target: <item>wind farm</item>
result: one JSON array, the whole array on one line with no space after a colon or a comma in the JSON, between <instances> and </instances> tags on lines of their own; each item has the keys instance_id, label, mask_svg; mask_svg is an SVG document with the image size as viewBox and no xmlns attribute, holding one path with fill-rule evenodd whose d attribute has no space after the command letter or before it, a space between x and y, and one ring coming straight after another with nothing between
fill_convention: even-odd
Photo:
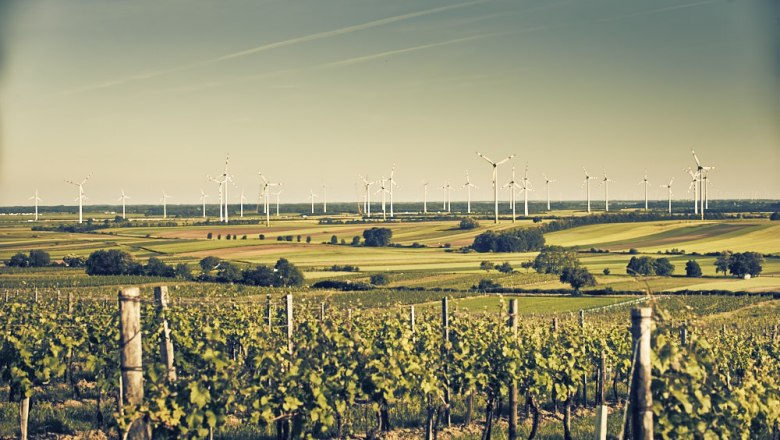
<instances>
[{"instance_id":1,"label":"wind farm","mask_svg":"<svg viewBox=\"0 0 780 440\"><path fill-rule=\"evenodd\" d=\"M107 2L0 2L0 439L199 439L572 440L577 439L780 438L780 362L780 134L777 130L776 7L770 2L467 1Z\"/></svg>"}]
</instances>

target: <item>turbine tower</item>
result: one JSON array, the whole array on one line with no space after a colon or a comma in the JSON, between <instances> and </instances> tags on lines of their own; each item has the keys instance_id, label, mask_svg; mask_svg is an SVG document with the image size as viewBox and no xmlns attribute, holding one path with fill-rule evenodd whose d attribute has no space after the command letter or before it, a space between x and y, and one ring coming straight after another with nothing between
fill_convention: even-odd
<instances>
[{"instance_id":1,"label":"turbine tower","mask_svg":"<svg viewBox=\"0 0 780 440\"><path fill-rule=\"evenodd\" d=\"M210 176L207 176L207 180L218 184L218 189L220 201L219 206L219 221L222 222L224 221L223 208L223 201L224 197L223 188L223 183L221 180L214 178Z\"/></svg>"},{"instance_id":2,"label":"turbine tower","mask_svg":"<svg viewBox=\"0 0 780 440\"><path fill-rule=\"evenodd\" d=\"M605 191L605 212L609 212L609 203L608 190L608 186L609 182L614 182L614 180L608 178L605 169L604 171L604 176L603 174L602 184L604 185Z\"/></svg>"},{"instance_id":3,"label":"turbine tower","mask_svg":"<svg viewBox=\"0 0 780 440\"><path fill-rule=\"evenodd\" d=\"M363 182L365 194L364 192L364 210L367 214L367 217L371 217L370 191L370 186L377 182L375 181L368 181L365 176L360 176Z\"/></svg>"},{"instance_id":4,"label":"turbine tower","mask_svg":"<svg viewBox=\"0 0 780 440\"><path fill-rule=\"evenodd\" d=\"M83 200L86 198L84 192L83 188L84 184L88 181L92 173L91 173L79 183L74 183L76 182L66 180L65 182L78 187L78 197L77 199L79 203L79 224L83 223Z\"/></svg>"},{"instance_id":5,"label":"turbine tower","mask_svg":"<svg viewBox=\"0 0 780 440\"><path fill-rule=\"evenodd\" d=\"M644 192L645 206L644 208L646 212L648 209L648 183L647 172L645 169L645 173L644 177L640 183L640 184L644 184Z\"/></svg>"},{"instance_id":6,"label":"turbine tower","mask_svg":"<svg viewBox=\"0 0 780 440\"><path fill-rule=\"evenodd\" d=\"M528 217L529 214L528 209L528 192L532 190L530 186L530 182L528 178L528 166L526 163L525 171L521 188L524 194L524 217ZM514 175L513 178L514 181Z\"/></svg>"},{"instance_id":7,"label":"turbine tower","mask_svg":"<svg viewBox=\"0 0 780 440\"><path fill-rule=\"evenodd\" d=\"M394 196L393 187L398 186L394 179L395 164L393 164L391 170L388 181L389 183L390 207L390 218L394 217Z\"/></svg>"},{"instance_id":8,"label":"turbine tower","mask_svg":"<svg viewBox=\"0 0 780 440\"><path fill-rule=\"evenodd\" d=\"M130 197L126 195L123 189L121 189L121 195L118 200L122 202L122 215L123 219L126 219L126 200L130 198Z\"/></svg>"},{"instance_id":9,"label":"turbine tower","mask_svg":"<svg viewBox=\"0 0 780 440\"><path fill-rule=\"evenodd\" d=\"M266 227L270 227L270 216L269 195L271 187L277 187L283 185L280 183L270 182L259 170L258 174L262 180L261 184L260 195L261 199L263 199L263 212L266 216ZM277 213L278 215L278 208Z\"/></svg>"},{"instance_id":10,"label":"turbine tower","mask_svg":"<svg viewBox=\"0 0 780 440\"><path fill-rule=\"evenodd\" d=\"M224 168L222 176L222 180L224 184L224 223L229 223L229 205L228 190L227 183L232 181L232 179L228 172L229 153L226 157Z\"/></svg>"},{"instance_id":11,"label":"turbine tower","mask_svg":"<svg viewBox=\"0 0 780 440\"><path fill-rule=\"evenodd\" d=\"M163 204L163 219L167 219L167 199L171 197L172 196L167 195L165 191L163 189L161 200Z\"/></svg>"},{"instance_id":12,"label":"turbine tower","mask_svg":"<svg viewBox=\"0 0 780 440\"><path fill-rule=\"evenodd\" d=\"M466 172L466 183L462 186L467 189L467 214L471 214L471 188L473 188L477 189L478 187L471 182L470 181L469 171L467 169Z\"/></svg>"},{"instance_id":13,"label":"turbine tower","mask_svg":"<svg viewBox=\"0 0 780 440\"><path fill-rule=\"evenodd\" d=\"M244 190L242 186L239 199L240 201L240 218L243 218L243 205L246 200L247 200L244 194Z\"/></svg>"},{"instance_id":14,"label":"turbine tower","mask_svg":"<svg viewBox=\"0 0 780 440\"><path fill-rule=\"evenodd\" d=\"M429 182L425 182L423 183L424 189L424 196L423 213L426 214L427 214L427 195Z\"/></svg>"},{"instance_id":15,"label":"turbine tower","mask_svg":"<svg viewBox=\"0 0 780 440\"><path fill-rule=\"evenodd\" d=\"M380 184L380 188L375 192L378 193L382 192L382 202L381 206L382 208L383 220L386 220L387 216L386 215L386 194L389 193L389 189L385 186L385 182L389 181L383 177L379 180Z\"/></svg>"},{"instance_id":16,"label":"turbine tower","mask_svg":"<svg viewBox=\"0 0 780 440\"><path fill-rule=\"evenodd\" d=\"M327 200L326 185L324 184L322 185L323 193L323 212L324 214L327 213Z\"/></svg>"},{"instance_id":17,"label":"turbine tower","mask_svg":"<svg viewBox=\"0 0 780 440\"><path fill-rule=\"evenodd\" d=\"M520 185L518 185L515 179L515 168L513 165L512 170L512 175L511 179L508 183L503 186L504 188L508 188L510 192L510 202L512 213L512 223L516 222L516 203L515 188L523 189Z\"/></svg>"},{"instance_id":18,"label":"turbine tower","mask_svg":"<svg viewBox=\"0 0 780 440\"><path fill-rule=\"evenodd\" d=\"M206 198L209 196L201 189L200 201L202 202L202 215L205 220L206 217Z\"/></svg>"},{"instance_id":19,"label":"turbine tower","mask_svg":"<svg viewBox=\"0 0 780 440\"><path fill-rule=\"evenodd\" d=\"M547 210L549 211L551 210L550 199L550 183L553 183L557 181L549 179L546 175L543 175L543 176L545 180L547 199Z\"/></svg>"},{"instance_id":20,"label":"turbine tower","mask_svg":"<svg viewBox=\"0 0 780 440\"><path fill-rule=\"evenodd\" d=\"M311 214L314 214L315 212L314 199L318 197L313 191L314 190L310 189L310 196L309 196L311 203Z\"/></svg>"},{"instance_id":21,"label":"turbine tower","mask_svg":"<svg viewBox=\"0 0 780 440\"><path fill-rule=\"evenodd\" d=\"M692 187L694 194L693 198L694 208L694 214L698 215L699 211L698 204L699 193L698 192L698 185L697 185L699 178L698 173L694 171L689 167L683 171L687 172L691 177L691 182L688 191L689 193Z\"/></svg>"},{"instance_id":22,"label":"turbine tower","mask_svg":"<svg viewBox=\"0 0 780 440\"><path fill-rule=\"evenodd\" d=\"M440 187L443 191L443 205L442 212L446 212L447 210L447 184L445 183Z\"/></svg>"},{"instance_id":23,"label":"turbine tower","mask_svg":"<svg viewBox=\"0 0 780 440\"><path fill-rule=\"evenodd\" d=\"M667 188L668 192L668 213L671 214L672 212L672 184L674 180L673 176L667 185L661 185L661 188Z\"/></svg>"},{"instance_id":24,"label":"turbine tower","mask_svg":"<svg viewBox=\"0 0 780 440\"><path fill-rule=\"evenodd\" d=\"M34 200L35 212L35 216L34 221L38 222L38 216L39 218L38 211L38 202L42 200L38 197L38 189L36 189L35 192L34 196L33 196L28 199Z\"/></svg>"},{"instance_id":25,"label":"turbine tower","mask_svg":"<svg viewBox=\"0 0 780 440\"><path fill-rule=\"evenodd\" d=\"M492 179L493 186L494 190L494 197L495 217L494 222L498 224L498 195L497 172L498 166L512 159L515 155L511 155L504 159L498 162L494 162L482 154L477 152L478 156L482 158L486 161L491 164L493 168Z\"/></svg>"},{"instance_id":26,"label":"turbine tower","mask_svg":"<svg viewBox=\"0 0 780 440\"><path fill-rule=\"evenodd\" d=\"M699 179L700 210L701 214L701 219L704 220L705 211L706 187L707 173L711 170L716 168L712 166L703 166L699 160L694 150L692 150L692 154L696 162L697 166L697 172Z\"/></svg>"},{"instance_id":27,"label":"turbine tower","mask_svg":"<svg viewBox=\"0 0 780 440\"><path fill-rule=\"evenodd\" d=\"M587 187L586 193L587 195L587 212L591 214L591 206L590 189L590 185L589 181L595 178L594 176L590 176L585 168L583 168L583 170L585 174L585 178L584 183L583 185Z\"/></svg>"},{"instance_id":28,"label":"turbine tower","mask_svg":"<svg viewBox=\"0 0 780 440\"><path fill-rule=\"evenodd\" d=\"M276 198L276 216L279 217L280 194L281 194L283 190L280 189L277 193L273 194Z\"/></svg>"},{"instance_id":29,"label":"turbine tower","mask_svg":"<svg viewBox=\"0 0 780 440\"><path fill-rule=\"evenodd\" d=\"M452 186L449 180L446 184L447 202L447 212L451 214L451 206L452 190Z\"/></svg>"}]
</instances>

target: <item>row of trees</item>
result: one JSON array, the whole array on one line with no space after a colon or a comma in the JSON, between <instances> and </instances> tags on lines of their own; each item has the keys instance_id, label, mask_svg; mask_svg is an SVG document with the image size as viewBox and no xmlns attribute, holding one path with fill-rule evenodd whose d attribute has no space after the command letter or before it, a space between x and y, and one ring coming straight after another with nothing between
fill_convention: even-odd
<instances>
[{"instance_id":1,"label":"row of trees","mask_svg":"<svg viewBox=\"0 0 780 440\"><path fill-rule=\"evenodd\" d=\"M668 258L657 258L657 259L647 256L642 256L640 257L631 257L626 267L627 274L632 275L651 276L655 275L662 276L671 276L674 272L675 268Z\"/></svg>"},{"instance_id":2,"label":"row of trees","mask_svg":"<svg viewBox=\"0 0 780 440\"><path fill-rule=\"evenodd\" d=\"M574 290L575 295L579 294L581 287L595 286L596 282L595 278L586 268L581 265L575 249L558 246L545 246L534 260L532 266L538 273L551 274L559 275L559 280L564 283L570 284Z\"/></svg>"},{"instance_id":3,"label":"row of trees","mask_svg":"<svg viewBox=\"0 0 780 440\"><path fill-rule=\"evenodd\" d=\"M542 232L540 228L517 228L515 229L499 232L487 231L475 237L474 241L471 248L478 252L519 252L536 251L542 249L546 243Z\"/></svg>"},{"instance_id":4,"label":"row of trees","mask_svg":"<svg viewBox=\"0 0 780 440\"><path fill-rule=\"evenodd\" d=\"M20 252L14 255L8 260L6 262L6 266L11 267L43 267L51 265L51 259L48 252L41 250L32 250L27 254Z\"/></svg>"},{"instance_id":5,"label":"row of trees","mask_svg":"<svg viewBox=\"0 0 780 440\"><path fill-rule=\"evenodd\" d=\"M753 252L733 253L730 251L724 251L717 257L715 262L716 274L721 272L725 275L727 272L731 275L744 278L747 275L754 277L759 275L763 271L764 257L759 253Z\"/></svg>"}]
</instances>

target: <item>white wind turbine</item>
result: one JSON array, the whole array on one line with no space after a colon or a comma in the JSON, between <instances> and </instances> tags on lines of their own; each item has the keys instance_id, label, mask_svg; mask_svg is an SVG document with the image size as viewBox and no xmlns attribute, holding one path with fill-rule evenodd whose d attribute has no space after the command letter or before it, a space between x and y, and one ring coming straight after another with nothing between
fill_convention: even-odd
<instances>
[{"instance_id":1,"label":"white wind turbine","mask_svg":"<svg viewBox=\"0 0 780 440\"><path fill-rule=\"evenodd\" d=\"M447 210L447 185L445 182L440 188L442 189L443 199L443 205L442 212L446 212Z\"/></svg>"},{"instance_id":2,"label":"white wind turbine","mask_svg":"<svg viewBox=\"0 0 780 440\"><path fill-rule=\"evenodd\" d=\"M452 186L450 182L448 181L446 185L447 201L447 212L451 214L451 208L452 190Z\"/></svg>"},{"instance_id":3,"label":"white wind turbine","mask_svg":"<svg viewBox=\"0 0 780 440\"><path fill-rule=\"evenodd\" d=\"M646 212L648 209L648 184L647 171L645 170L644 178L640 182L640 184L644 184L644 194L645 206L644 208Z\"/></svg>"},{"instance_id":4,"label":"white wind turbine","mask_svg":"<svg viewBox=\"0 0 780 440\"><path fill-rule=\"evenodd\" d=\"M512 167L512 175L511 179L508 183L503 186L504 188L508 188L510 192L510 203L512 211L512 222L514 223L516 220L516 203L515 188L523 189L520 185L518 185L515 179L515 167Z\"/></svg>"},{"instance_id":5,"label":"white wind turbine","mask_svg":"<svg viewBox=\"0 0 780 440\"><path fill-rule=\"evenodd\" d=\"M202 202L202 215L205 220L206 217L206 198L209 196L201 189L200 201Z\"/></svg>"},{"instance_id":6,"label":"white wind turbine","mask_svg":"<svg viewBox=\"0 0 780 440\"><path fill-rule=\"evenodd\" d=\"M311 214L314 214L315 212L314 200L318 197L313 191L313 190L310 189L310 196L309 196L311 203Z\"/></svg>"},{"instance_id":7,"label":"white wind turbine","mask_svg":"<svg viewBox=\"0 0 780 440\"><path fill-rule=\"evenodd\" d=\"M130 197L126 195L123 189L121 189L121 195L118 200L122 202L122 215L123 219L126 219L126 200L130 198Z\"/></svg>"},{"instance_id":8,"label":"white wind turbine","mask_svg":"<svg viewBox=\"0 0 780 440\"><path fill-rule=\"evenodd\" d=\"M232 179L228 172L229 153L226 157L225 165L222 176L222 180L224 185L224 222L227 224L229 221L229 207L228 188L227 183L232 181Z\"/></svg>"},{"instance_id":9,"label":"white wind turbine","mask_svg":"<svg viewBox=\"0 0 780 440\"><path fill-rule=\"evenodd\" d=\"M546 189L547 201L547 210L549 211L551 210L550 199L550 183L553 183L557 181L549 179L546 175L543 175L543 176L545 180Z\"/></svg>"},{"instance_id":10,"label":"white wind turbine","mask_svg":"<svg viewBox=\"0 0 780 440\"><path fill-rule=\"evenodd\" d=\"M691 177L691 182L688 191L689 193L692 187L693 190L694 215L699 213L698 204L699 193L698 192L698 186L697 184L699 180L699 176L697 172L693 171L689 166L688 168L683 170L688 173Z\"/></svg>"},{"instance_id":11,"label":"white wind turbine","mask_svg":"<svg viewBox=\"0 0 780 440\"><path fill-rule=\"evenodd\" d=\"M697 171L699 178L699 185L700 205L701 219L704 220L704 216L706 207L705 205L705 201L707 197L706 192L707 190L706 185L707 177L707 173L711 170L716 168L712 166L702 166L694 150L692 150L692 154L696 162L697 166Z\"/></svg>"},{"instance_id":12,"label":"white wind turbine","mask_svg":"<svg viewBox=\"0 0 780 440\"><path fill-rule=\"evenodd\" d=\"M326 185L324 184L322 185L323 193L323 212L324 214L327 213L327 198Z\"/></svg>"},{"instance_id":13,"label":"white wind turbine","mask_svg":"<svg viewBox=\"0 0 780 440\"><path fill-rule=\"evenodd\" d=\"M429 182L424 182L423 184L424 190L423 214L427 214L427 195Z\"/></svg>"},{"instance_id":14,"label":"white wind turbine","mask_svg":"<svg viewBox=\"0 0 780 440\"><path fill-rule=\"evenodd\" d=\"M266 227L270 227L270 208L269 203L270 187L277 187L283 185L280 183L271 182L261 173L263 172L258 172L258 174L262 180L259 195L262 200L263 198L263 212L266 216Z\"/></svg>"},{"instance_id":15,"label":"white wind turbine","mask_svg":"<svg viewBox=\"0 0 780 440\"><path fill-rule=\"evenodd\" d=\"M595 178L594 176L590 176L585 168L583 168L583 170L585 174L584 186L588 187L587 188L586 192L587 196L587 212L590 213L591 211L590 184L589 181Z\"/></svg>"},{"instance_id":16,"label":"white wind turbine","mask_svg":"<svg viewBox=\"0 0 780 440\"><path fill-rule=\"evenodd\" d=\"M41 201L38 194L38 189L36 189L35 192L34 196L33 196L28 199L34 200L35 212L35 216L34 221L38 222L38 216L39 218L38 211L38 202Z\"/></svg>"},{"instance_id":17,"label":"white wind turbine","mask_svg":"<svg viewBox=\"0 0 780 440\"><path fill-rule=\"evenodd\" d=\"M240 201L240 218L243 218L243 205L246 200L247 202L247 200L244 194L244 190L242 186L239 199Z\"/></svg>"},{"instance_id":18,"label":"white wind turbine","mask_svg":"<svg viewBox=\"0 0 780 440\"><path fill-rule=\"evenodd\" d=\"M394 179L395 164L393 164L391 169L390 176L388 180L389 184L390 206L390 218L394 217L394 196L393 187L398 186Z\"/></svg>"},{"instance_id":19,"label":"white wind turbine","mask_svg":"<svg viewBox=\"0 0 780 440\"><path fill-rule=\"evenodd\" d=\"M383 220L386 220L387 216L386 215L386 196L389 192L389 189L384 185L388 180L383 177L379 180L380 188L376 192L377 194L381 192L382 196L382 201L381 205L383 217Z\"/></svg>"},{"instance_id":20,"label":"white wind turbine","mask_svg":"<svg viewBox=\"0 0 780 440\"><path fill-rule=\"evenodd\" d=\"M79 224L83 223L83 200L86 198L84 192L83 187L86 182L90 179L92 173L91 173L79 183L74 183L76 182L66 180L65 182L78 187L78 197L77 199L79 203Z\"/></svg>"},{"instance_id":21,"label":"white wind turbine","mask_svg":"<svg viewBox=\"0 0 780 440\"><path fill-rule=\"evenodd\" d=\"M371 218L370 186L378 182L374 181L368 181L365 177L361 176L365 192L364 197L364 210L367 214L367 217Z\"/></svg>"},{"instance_id":22,"label":"white wind turbine","mask_svg":"<svg viewBox=\"0 0 780 440\"><path fill-rule=\"evenodd\" d=\"M279 209L280 201L280 196L283 190L280 189L279 191L272 195L276 197L276 216L279 217L280 213Z\"/></svg>"},{"instance_id":23,"label":"white wind turbine","mask_svg":"<svg viewBox=\"0 0 780 440\"><path fill-rule=\"evenodd\" d=\"M522 183L521 188L524 194L524 217L528 217L529 213L528 208L528 191L532 191L530 182L528 178L528 165L526 164L524 175ZM514 181L514 175L513 178Z\"/></svg>"},{"instance_id":24,"label":"white wind turbine","mask_svg":"<svg viewBox=\"0 0 780 440\"><path fill-rule=\"evenodd\" d=\"M512 159L515 155L511 155L504 159L498 162L494 162L482 154L477 152L478 156L482 158L493 166L492 180L494 191L495 223L498 223L498 193L497 172L498 166Z\"/></svg>"},{"instance_id":25,"label":"white wind turbine","mask_svg":"<svg viewBox=\"0 0 780 440\"><path fill-rule=\"evenodd\" d=\"M609 182L614 182L614 180L608 178L605 169L604 171L602 182L603 186L604 184L605 192L605 212L609 212L609 203L608 190L608 186Z\"/></svg>"},{"instance_id":26,"label":"white wind turbine","mask_svg":"<svg viewBox=\"0 0 780 440\"><path fill-rule=\"evenodd\" d=\"M221 180L214 178L210 176L207 176L207 180L218 184L218 191L220 200L219 207L219 221L222 222L224 221L223 206L224 193L223 192L223 183Z\"/></svg>"},{"instance_id":27,"label":"white wind turbine","mask_svg":"<svg viewBox=\"0 0 780 440\"><path fill-rule=\"evenodd\" d=\"M469 171L467 169L466 172L466 183L462 186L467 189L467 214L471 214L471 188L473 188L477 189L478 187L470 181Z\"/></svg>"},{"instance_id":28,"label":"white wind turbine","mask_svg":"<svg viewBox=\"0 0 780 440\"><path fill-rule=\"evenodd\" d=\"M672 184L674 180L673 176L667 185L661 185L660 184L661 188L666 188L668 192L668 211L670 215L672 212Z\"/></svg>"},{"instance_id":29,"label":"white wind turbine","mask_svg":"<svg viewBox=\"0 0 780 440\"><path fill-rule=\"evenodd\" d=\"M163 190L161 200L163 204L163 219L167 219L167 199L172 197L168 195L167 195L165 191L166 190Z\"/></svg>"}]
</instances>

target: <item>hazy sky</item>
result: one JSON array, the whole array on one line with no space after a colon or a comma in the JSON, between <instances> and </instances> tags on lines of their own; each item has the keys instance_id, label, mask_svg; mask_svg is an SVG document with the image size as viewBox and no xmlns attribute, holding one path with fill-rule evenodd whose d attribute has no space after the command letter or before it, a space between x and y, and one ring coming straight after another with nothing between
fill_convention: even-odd
<instances>
[{"instance_id":1,"label":"hazy sky","mask_svg":"<svg viewBox=\"0 0 780 440\"><path fill-rule=\"evenodd\" d=\"M231 153L230 170L251 201L256 198L259 171L284 184L283 201L301 201L327 183L329 200L356 200L359 173L377 180L397 164L398 200L422 200L422 181L431 181L429 201L442 197L435 188L447 181L460 188L467 168L478 188L474 199L491 199L490 167L475 155L477 150L496 160L515 153L518 171L528 163L534 199L544 198L542 173L554 178L553 199L583 199L583 166L595 175L608 171L612 198L641 198L640 180L646 168L651 182L651 197L666 197L659 185L675 176L675 198L687 197L688 179L681 169L694 164L689 150L695 148L706 165L714 165L711 193L716 197L780 197L779 1L775 0L527 0L480 0L465 2L434 0L130 0L0 0L0 205L23 204L37 187L45 204L73 204L77 191L62 180L79 180L94 172L86 187L88 203L115 203L122 187L136 203L157 202L163 189L172 196L168 203L197 203L201 187L217 199L216 184L206 182L205 175L220 173L226 154ZM498 171L501 185L509 178L511 165ZM594 198L602 197L602 186L592 182ZM453 198L466 199L461 190Z\"/></svg>"}]
</instances>

